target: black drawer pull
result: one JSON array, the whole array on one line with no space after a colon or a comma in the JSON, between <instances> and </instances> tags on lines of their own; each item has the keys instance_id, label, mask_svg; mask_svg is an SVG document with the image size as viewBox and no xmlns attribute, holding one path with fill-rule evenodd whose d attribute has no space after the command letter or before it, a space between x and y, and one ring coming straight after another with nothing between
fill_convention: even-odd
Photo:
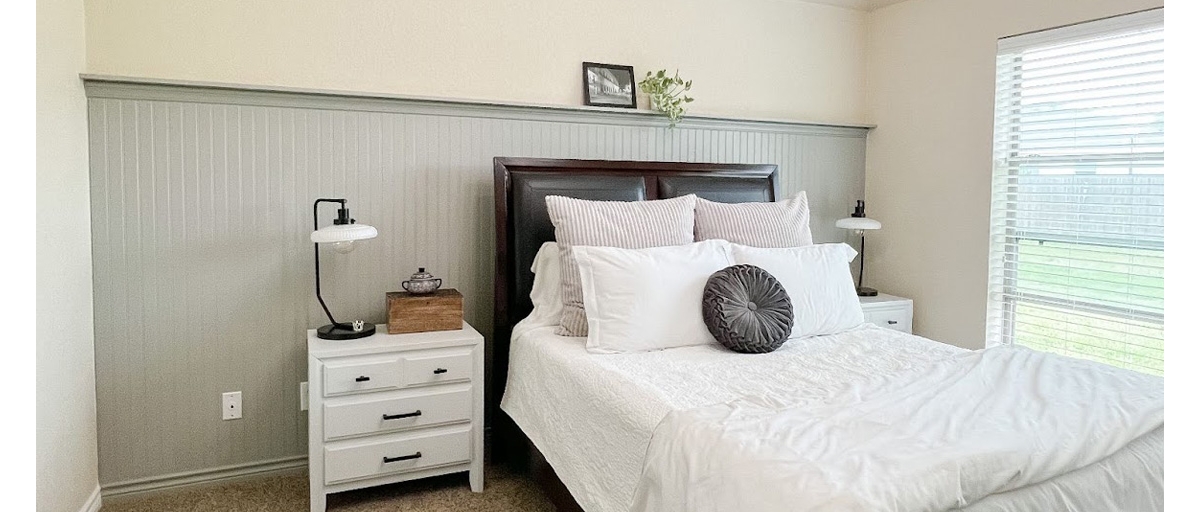
<instances>
[{"instance_id":1,"label":"black drawer pull","mask_svg":"<svg viewBox=\"0 0 1200 512\"><path fill-rule=\"evenodd\" d=\"M423 456L419 451L413 454L395 457L383 457L383 463L390 463L407 460L417 459Z\"/></svg>"},{"instance_id":2,"label":"black drawer pull","mask_svg":"<svg viewBox=\"0 0 1200 512\"><path fill-rule=\"evenodd\" d=\"M894 325L898 323L898 321L894 320L889 320L886 322L890 325Z\"/></svg>"},{"instance_id":3,"label":"black drawer pull","mask_svg":"<svg viewBox=\"0 0 1200 512\"><path fill-rule=\"evenodd\" d=\"M355 379L355 382L365 382L370 380L370 377L364 376L360 376Z\"/></svg>"},{"instance_id":4,"label":"black drawer pull","mask_svg":"<svg viewBox=\"0 0 1200 512\"><path fill-rule=\"evenodd\" d=\"M433 371L434 374L441 374L446 373L449 371L447 369L443 368L438 368Z\"/></svg>"},{"instance_id":5,"label":"black drawer pull","mask_svg":"<svg viewBox=\"0 0 1200 512\"><path fill-rule=\"evenodd\" d=\"M392 420L413 417L418 417L422 415L421 409L414 412L409 413L397 414L393 415L383 414L382 419L385 420Z\"/></svg>"}]
</instances>

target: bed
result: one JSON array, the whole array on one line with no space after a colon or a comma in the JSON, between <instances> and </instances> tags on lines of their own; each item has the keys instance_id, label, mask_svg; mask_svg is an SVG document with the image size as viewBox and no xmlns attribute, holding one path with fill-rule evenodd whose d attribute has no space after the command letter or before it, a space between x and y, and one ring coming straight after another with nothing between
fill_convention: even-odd
<instances>
[{"instance_id":1,"label":"bed","mask_svg":"<svg viewBox=\"0 0 1200 512\"><path fill-rule=\"evenodd\" d=\"M497 158L495 164L497 211L497 268L493 379L494 396L503 398L494 425L493 453L512 460L524 460L559 510L614 511L670 509L655 499L702 487L684 477L671 483L667 469L694 450L671 453L689 445L672 442L670 429L696 431L696 414L749 397L767 401L788 401L803 413L807 405L829 405L830 397L843 396L848 385L865 388L885 376L912 374L939 360L973 356L970 352L915 336L866 325L833 335L790 341L774 353L748 358L714 346L683 347L649 353L596 356L585 351L582 339L554 335L555 318L534 308L534 260L543 243L553 240L554 231L543 204L547 194L592 199L635 201L691 194L721 202L776 201L780 193L777 170L771 165L700 164ZM1163 434L1161 420L1102 456L1071 471L959 502L964 510L1162 510ZM724 479L723 487L767 485L738 476L749 470L701 475L709 480ZM712 452L713 458L739 456Z\"/></svg>"}]
</instances>

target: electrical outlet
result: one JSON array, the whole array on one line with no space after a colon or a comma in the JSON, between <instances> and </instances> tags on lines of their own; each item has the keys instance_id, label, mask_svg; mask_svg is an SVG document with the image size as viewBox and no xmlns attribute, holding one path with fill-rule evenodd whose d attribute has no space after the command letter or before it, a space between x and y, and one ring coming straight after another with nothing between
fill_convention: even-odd
<instances>
[{"instance_id":1,"label":"electrical outlet","mask_svg":"<svg viewBox=\"0 0 1200 512\"><path fill-rule=\"evenodd\" d=\"M309 397L308 382L306 381L300 383L300 411L307 411L309 406Z\"/></svg>"},{"instance_id":2,"label":"electrical outlet","mask_svg":"<svg viewBox=\"0 0 1200 512\"><path fill-rule=\"evenodd\" d=\"M240 391L222 393L222 420L229 420L238 419L242 418L242 395Z\"/></svg>"}]
</instances>

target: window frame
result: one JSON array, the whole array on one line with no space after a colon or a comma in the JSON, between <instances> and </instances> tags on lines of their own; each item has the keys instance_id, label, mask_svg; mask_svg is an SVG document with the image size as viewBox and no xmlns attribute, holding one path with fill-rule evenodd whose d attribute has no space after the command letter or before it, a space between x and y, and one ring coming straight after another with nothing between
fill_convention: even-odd
<instances>
[{"instance_id":1,"label":"window frame","mask_svg":"<svg viewBox=\"0 0 1200 512\"><path fill-rule=\"evenodd\" d=\"M1031 204L1021 201L1021 170L1035 161L1021 155L1022 145L1020 116L1024 113L1022 87L1011 85L1022 79L1024 51L1088 40L1143 28L1164 26L1164 9L1158 8L1004 38L997 43L992 151L993 163L991 169L988 256L988 291L985 342L988 347L1017 342L1017 309L1021 303L1092 313L1102 312L1106 308L1114 312L1132 310L1134 306L1121 308L1098 301L1094 304L1088 303L1086 294L1062 299L1051 296L1039 297L1021 288L1018 264L1022 255L1019 249L1023 241L1032 240L1044 243L1049 240L1028 236L1031 231L1019 225L1019 204ZM1094 243L1109 248L1098 239L1094 241L1071 241L1066 243L1087 245ZM1144 316L1162 322L1162 314L1151 311ZM1087 304L1086 309L1077 309L1078 304ZM1111 161L1121 161L1120 157L1114 156Z\"/></svg>"}]
</instances>

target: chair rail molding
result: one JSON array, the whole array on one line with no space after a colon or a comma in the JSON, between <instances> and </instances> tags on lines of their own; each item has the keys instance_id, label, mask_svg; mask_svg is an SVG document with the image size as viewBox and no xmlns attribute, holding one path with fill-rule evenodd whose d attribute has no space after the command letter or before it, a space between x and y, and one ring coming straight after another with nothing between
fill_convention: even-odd
<instances>
[{"instance_id":1,"label":"chair rail molding","mask_svg":"<svg viewBox=\"0 0 1200 512\"><path fill-rule=\"evenodd\" d=\"M395 94L273 86L232 84L213 82L125 77L108 75L80 74L89 97L102 98L171 101L268 106L322 108L350 111L366 111L478 117L494 117L512 119L633 125L658 127L666 124L661 114L650 110L603 107L510 103L480 100L408 96ZM684 117L689 128L710 128L778 131L862 137L862 130L874 128L872 124L824 122L799 120L721 117L690 113Z\"/></svg>"}]
</instances>

